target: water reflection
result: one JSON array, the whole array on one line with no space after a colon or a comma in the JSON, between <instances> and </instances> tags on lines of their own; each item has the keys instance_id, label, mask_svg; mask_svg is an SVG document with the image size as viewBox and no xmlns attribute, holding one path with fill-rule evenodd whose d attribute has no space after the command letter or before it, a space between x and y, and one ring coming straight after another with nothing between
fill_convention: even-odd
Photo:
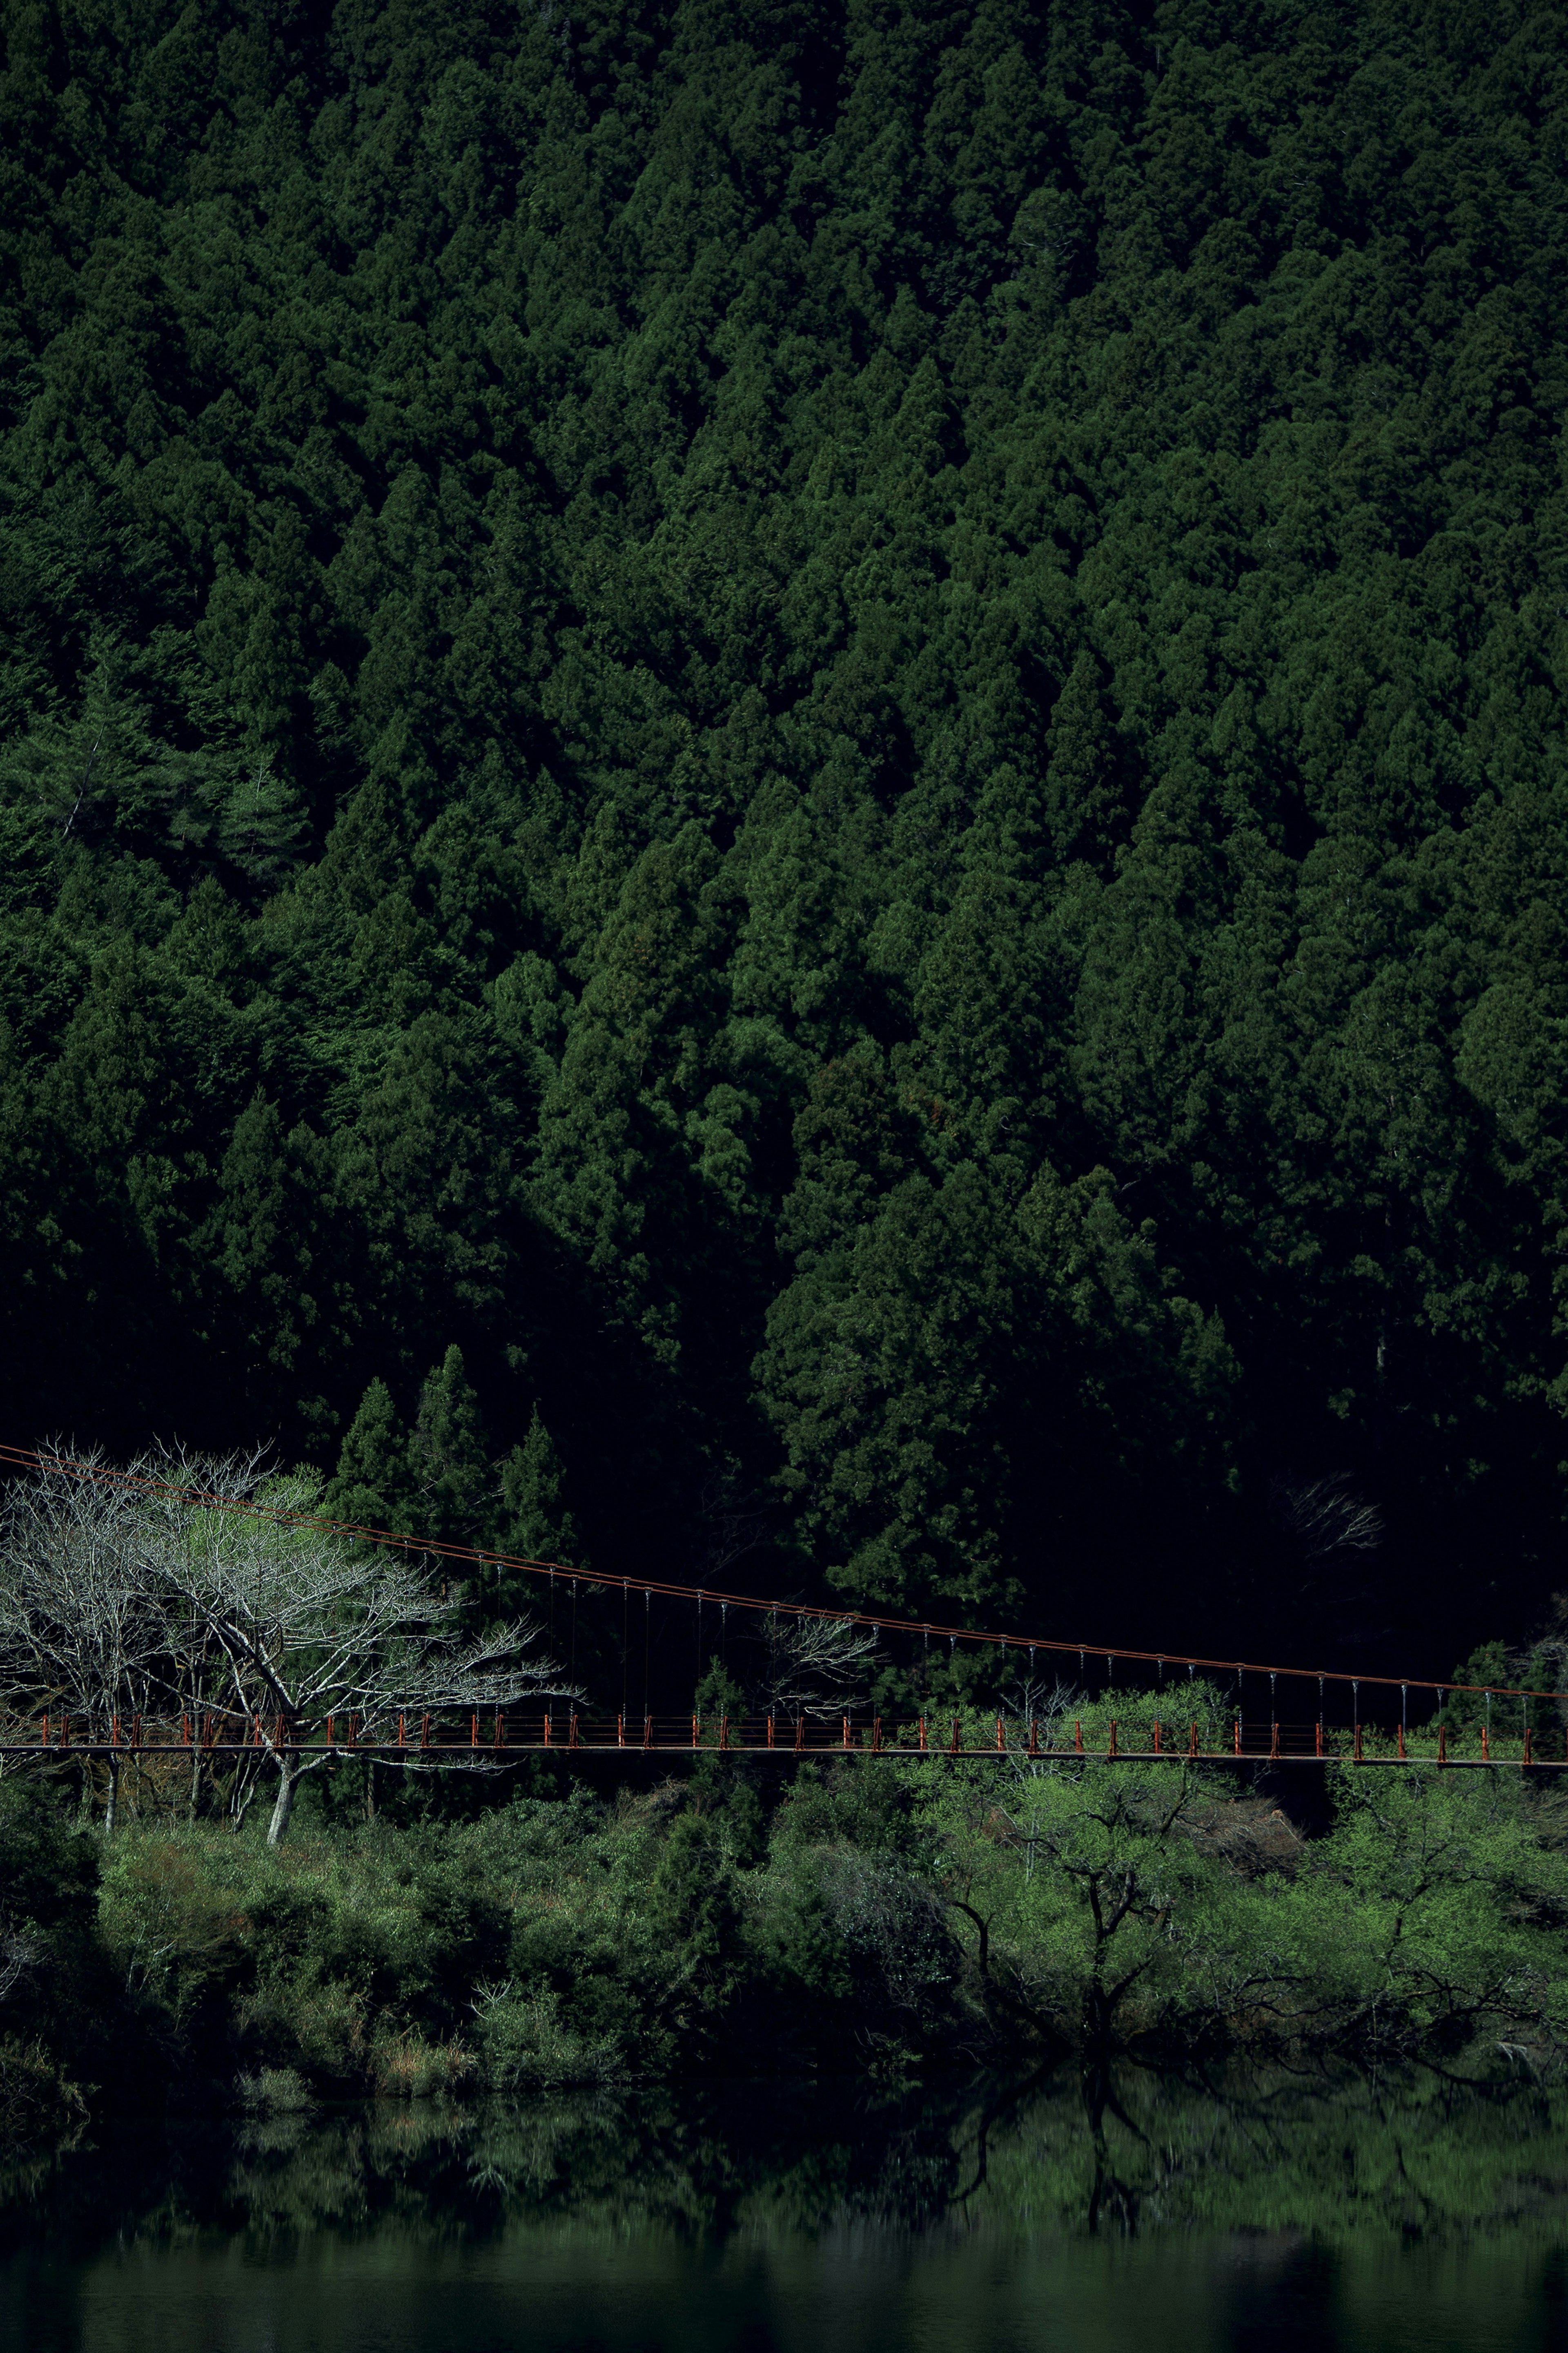
<instances>
[{"instance_id":1,"label":"water reflection","mask_svg":"<svg viewBox=\"0 0 1568 2353\"><path fill-rule=\"evenodd\" d=\"M511 2105L274 2110L237 2124L125 2125L11 2174L0 2219L0 2342L110 2353L479 2353L490 2345L651 2353L712 2347L876 2353L895 2348L1205 2348L1290 2346L1524 2351L1568 2343L1568 2103L1538 2085L1458 2085L1431 2073L1331 2083L1278 2073L1184 2079L1124 2068L1112 2078L1062 2074L1009 2088L978 2084L905 2095L752 2085Z\"/></svg>"}]
</instances>

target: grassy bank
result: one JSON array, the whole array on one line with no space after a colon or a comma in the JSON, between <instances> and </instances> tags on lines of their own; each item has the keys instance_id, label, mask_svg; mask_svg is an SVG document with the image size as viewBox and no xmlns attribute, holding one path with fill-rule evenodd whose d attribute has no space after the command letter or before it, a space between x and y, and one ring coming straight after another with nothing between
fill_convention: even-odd
<instances>
[{"instance_id":1,"label":"grassy bank","mask_svg":"<svg viewBox=\"0 0 1568 2353\"><path fill-rule=\"evenodd\" d=\"M1425 2053L1467 2068L1552 2070L1568 2027L1561 1960L1568 1905L1568 1803L1522 1773L1325 1771L1326 1813L1308 1836L1268 1793L1184 1763L1053 1767L857 1758L769 1782L714 1757L684 1779L612 1792L566 1785L449 1819L353 1820L330 1790L282 1849L216 1822L132 1818L111 1839L82 1825L73 1788L36 1776L0 1784L0 1870L8 1986L0 2013L0 2083L14 2133L110 2093L279 2108L318 2094L508 2092L733 2072L853 2073L896 2083L954 2063L1018 2067L1063 2051Z\"/></svg>"}]
</instances>

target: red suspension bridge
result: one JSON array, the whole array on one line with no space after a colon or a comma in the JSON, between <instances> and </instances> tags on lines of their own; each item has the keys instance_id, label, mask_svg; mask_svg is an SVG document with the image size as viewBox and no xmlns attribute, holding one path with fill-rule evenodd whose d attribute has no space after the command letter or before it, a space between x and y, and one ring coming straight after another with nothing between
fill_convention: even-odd
<instances>
[{"instance_id":1,"label":"red suspension bridge","mask_svg":"<svg viewBox=\"0 0 1568 2353\"><path fill-rule=\"evenodd\" d=\"M1017 1761L1204 1762L1279 1763L1334 1760L1377 1766L1568 1767L1565 1739L1524 1726L1519 1736L1495 1735L1483 1724L1468 1742L1440 1725L1432 1732L1408 1733L1403 1724L1385 1735L1360 1722L1349 1729L1230 1717L1229 1737L1215 1744L1196 1720L1078 1716L1063 1730L1030 1718L967 1715L895 1723L858 1711L841 1715L838 1725L819 1717L666 1716L590 1718L567 1710L422 1718L392 1733L368 1737L353 1712L328 1721L323 1736L304 1739L286 1718L216 1710L175 1720L113 1719L102 1725L59 1712L1 1725L0 1755L119 1757L142 1763L200 1757L243 1758L257 1754L360 1757L408 1765L484 1764L542 1755L583 1763L596 1756L741 1754L784 1762L851 1755L895 1757L1011 1757Z\"/></svg>"},{"instance_id":2,"label":"red suspension bridge","mask_svg":"<svg viewBox=\"0 0 1568 2353\"><path fill-rule=\"evenodd\" d=\"M329 1717L312 1738L281 1717L210 1708L175 1718L92 1721L63 1713L0 1720L0 1755L117 1755L144 1762L202 1756L238 1757L287 1746L295 1756L358 1755L409 1764L482 1764L542 1754L574 1762L636 1751L647 1756L728 1752L784 1761L851 1754L895 1757L1235 1761L1268 1765L1335 1759L1367 1765L1568 1768L1568 1692L1301 1667L987 1630L597 1570L339 1520L254 1495L237 1496L55 1452L0 1443L0 1468L117 1487L205 1510L242 1514L470 1569L520 1573L594 1591L669 1599L704 1609L827 1624L1028 1658L1031 1693L1038 1660L1104 1663L1110 1687L1119 1669L1153 1674L1157 1690L1082 1704L1077 1714L1025 1706L1002 1715L969 1709L885 1720L869 1707L808 1707L788 1714L588 1715L573 1706L409 1716L370 1725L352 1712ZM1439 1710L1459 1696L1481 1704L1482 1719L1460 1730L1437 1717L1413 1728L1411 1697ZM1189 1682L1219 1678L1238 1701L1193 1715L1183 1705L1182 1672ZM1268 1707L1245 1706L1247 1680ZM1494 1705L1519 1724L1492 1722Z\"/></svg>"}]
</instances>

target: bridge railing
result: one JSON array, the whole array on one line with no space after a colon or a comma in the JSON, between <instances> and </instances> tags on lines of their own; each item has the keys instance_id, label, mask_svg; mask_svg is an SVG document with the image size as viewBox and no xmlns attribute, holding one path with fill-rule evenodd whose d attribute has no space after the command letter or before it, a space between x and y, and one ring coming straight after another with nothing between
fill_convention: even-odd
<instances>
[{"instance_id":1,"label":"bridge railing","mask_svg":"<svg viewBox=\"0 0 1568 2353\"><path fill-rule=\"evenodd\" d=\"M569 1759L617 1751L668 1756L725 1753L777 1759L837 1757L1009 1758L1017 1765L1100 1762L1274 1764L1336 1761L1381 1766L1568 1767L1568 1736L1561 1725L1507 1733L1483 1725L1469 1729L1290 1722L1235 1714L1204 1718L1100 1712L1049 1721L972 1712L889 1719L864 1710L805 1715L593 1715L558 1705L544 1710L487 1710L461 1715L379 1711L370 1721L353 1711L302 1721L209 1709L168 1718L96 1719L63 1712L0 1719L0 1754L9 1758L78 1756L149 1761L185 1757L369 1756L417 1767L551 1755Z\"/></svg>"}]
</instances>

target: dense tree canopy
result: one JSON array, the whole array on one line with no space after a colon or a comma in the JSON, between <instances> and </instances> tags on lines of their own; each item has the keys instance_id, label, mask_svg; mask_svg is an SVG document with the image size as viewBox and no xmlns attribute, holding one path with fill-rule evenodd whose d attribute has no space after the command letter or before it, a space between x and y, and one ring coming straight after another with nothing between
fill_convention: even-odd
<instances>
[{"instance_id":1,"label":"dense tree canopy","mask_svg":"<svg viewBox=\"0 0 1568 2353\"><path fill-rule=\"evenodd\" d=\"M1543 1609L1559 1555L1564 1482L1568 786L1559 696L1568 649L1562 412L1568 396L1568 58L1552 6L1401 0L5 0L0 121L0 1233L5 1434L227 1444L267 1432L363 1502L592 1556L984 1614L1134 1641L1420 1646L1420 1665Z\"/></svg>"}]
</instances>

